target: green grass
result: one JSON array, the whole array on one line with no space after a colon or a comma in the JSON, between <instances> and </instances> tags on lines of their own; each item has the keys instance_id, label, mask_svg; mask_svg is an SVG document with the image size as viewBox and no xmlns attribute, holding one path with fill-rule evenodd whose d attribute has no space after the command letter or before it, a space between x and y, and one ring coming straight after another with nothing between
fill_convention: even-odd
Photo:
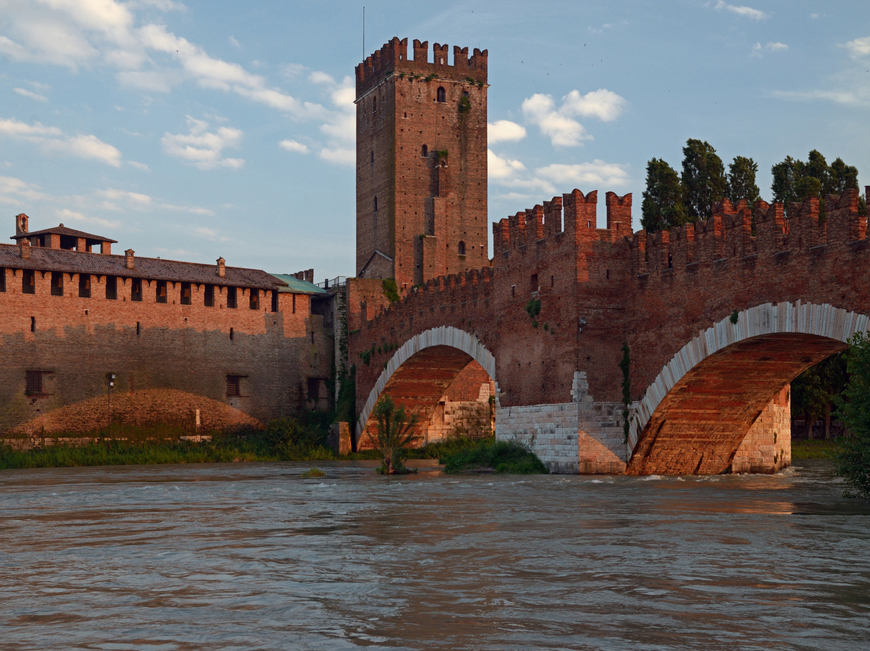
<instances>
[{"instance_id":1,"label":"green grass","mask_svg":"<svg viewBox=\"0 0 870 651\"><path fill-rule=\"evenodd\" d=\"M515 442L497 441L490 439L485 439L476 442L474 446L452 452L448 452L438 461L445 465L445 473L478 472L485 472L489 471L501 474L548 474L548 470L536 456L521 445Z\"/></svg>"},{"instance_id":2,"label":"green grass","mask_svg":"<svg viewBox=\"0 0 870 651\"><path fill-rule=\"evenodd\" d=\"M811 459L832 459L834 451L838 448L838 439L793 439L791 443L791 456L792 460Z\"/></svg>"}]
</instances>

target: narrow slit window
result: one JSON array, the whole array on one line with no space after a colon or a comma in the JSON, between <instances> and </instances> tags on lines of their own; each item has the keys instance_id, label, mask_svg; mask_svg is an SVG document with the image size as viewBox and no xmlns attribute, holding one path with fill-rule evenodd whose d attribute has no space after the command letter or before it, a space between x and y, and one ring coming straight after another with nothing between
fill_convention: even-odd
<instances>
[{"instance_id":1,"label":"narrow slit window","mask_svg":"<svg viewBox=\"0 0 870 651\"><path fill-rule=\"evenodd\" d=\"M422 145L421 154L422 157L428 157L428 148L426 144Z\"/></svg>"},{"instance_id":2,"label":"narrow slit window","mask_svg":"<svg viewBox=\"0 0 870 651\"><path fill-rule=\"evenodd\" d=\"M27 294L35 294L35 272L32 270L24 270L22 276L22 293Z\"/></svg>"},{"instance_id":3,"label":"narrow slit window","mask_svg":"<svg viewBox=\"0 0 870 651\"><path fill-rule=\"evenodd\" d=\"M56 296L63 296L64 281L63 278L63 272L51 272L51 295Z\"/></svg>"},{"instance_id":4,"label":"narrow slit window","mask_svg":"<svg viewBox=\"0 0 870 651\"><path fill-rule=\"evenodd\" d=\"M142 302L142 279L133 279L131 285L131 301Z\"/></svg>"},{"instance_id":5,"label":"narrow slit window","mask_svg":"<svg viewBox=\"0 0 870 651\"><path fill-rule=\"evenodd\" d=\"M106 276L106 289L105 287L106 294L106 299L111 300L117 300L117 277L113 276Z\"/></svg>"},{"instance_id":6,"label":"narrow slit window","mask_svg":"<svg viewBox=\"0 0 870 651\"><path fill-rule=\"evenodd\" d=\"M273 313L278 312L278 292L274 289L271 293L271 310Z\"/></svg>"},{"instance_id":7,"label":"narrow slit window","mask_svg":"<svg viewBox=\"0 0 870 651\"><path fill-rule=\"evenodd\" d=\"M444 88L445 87L439 87L437 90L437 102L442 103L446 102L446 92Z\"/></svg>"},{"instance_id":8,"label":"narrow slit window","mask_svg":"<svg viewBox=\"0 0 870 651\"><path fill-rule=\"evenodd\" d=\"M6 292L6 268L0 268L0 292Z\"/></svg>"},{"instance_id":9,"label":"narrow slit window","mask_svg":"<svg viewBox=\"0 0 870 651\"><path fill-rule=\"evenodd\" d=\"M376 212L378 211L378 199L376 195L373 200L373 211Z\"/></svg>"},{"instance_id":10,"label":"narrow slit window","mask_svg":"<svg viewBox=\"0 0 870 651\"><path fill-rule=\"evenodd\" d=\"M79 297L86 298L91 298L91 278L89 274L79 274Z\"/></svg>"},{"instance_id":11,"label":"narrow slit window","mask_svg":"<svg viewBox=\"0 0 870 651\"><path fill-rule=\"evenodd\" d=\"M460 241L458 244L458 254L461 255L465 255L466 253L466 246L464 241Z\"/></svg>"},{"instance_id":12,"label":"narrow slit window","mask_svg":"<svg viewBox=\"0 0 870 651\"><path fill-rule=\"evenodd\" d=\"M36 329L36 319L33 315L31 318L30 331L35 333Z\"/></svg>"}]
</instances>

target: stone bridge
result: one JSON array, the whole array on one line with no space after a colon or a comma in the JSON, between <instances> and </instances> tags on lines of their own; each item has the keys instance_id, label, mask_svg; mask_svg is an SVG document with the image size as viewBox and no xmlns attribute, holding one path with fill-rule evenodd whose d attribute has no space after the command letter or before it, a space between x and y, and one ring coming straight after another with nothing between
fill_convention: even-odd
<instances>
[{"instance_id":1,"label":"stone bridge","mask_svg":"<svg viewBox=\"0 0 870 651\"><path fill-rule=\"evenodd\" d=\"M554 472L675 474L773 471L790 463L789 383L805 369L845 348L850 335L870 328L870 259L865 216L858 213L858 190L826 198L823 216L816 198L786 207L779 204L719 204L710 219L656 234L630 232L631 197L606 193L606 228L596 228L597 193L574 191L494 224L494 257L490 268L436 279L411 291L391 306L371 280L350 282L346 293L350 320L349 359L357 367L357 440L363 439L375 401L385 393L419 413L421 435L444 429L444 406L486 401L489 380L497 437L527 442Z\"/></svg>"}]
</instances>

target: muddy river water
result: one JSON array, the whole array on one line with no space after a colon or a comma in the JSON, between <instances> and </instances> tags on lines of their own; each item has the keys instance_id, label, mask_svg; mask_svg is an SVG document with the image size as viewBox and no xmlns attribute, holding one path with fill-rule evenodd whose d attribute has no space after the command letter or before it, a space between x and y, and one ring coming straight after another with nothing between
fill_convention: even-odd
<instances>
[{"instance_id":1,"label":"muddy river water","mask_svg":"<svg viewBox=\"0 0 870 651\"><path fill-rule=\"evenodd\" d=\"M303 464L281 463L51 469L0 472L0 647L3 651L91 649L153 651L281 649L870 649L870 503L840 498L842 488L823 462L805 462L778 475L690 478L445 476L425 462L417 475L398 479L378 477L369 463L323 464L326 478L302 479Z\"/></svg>"}]
</instances>

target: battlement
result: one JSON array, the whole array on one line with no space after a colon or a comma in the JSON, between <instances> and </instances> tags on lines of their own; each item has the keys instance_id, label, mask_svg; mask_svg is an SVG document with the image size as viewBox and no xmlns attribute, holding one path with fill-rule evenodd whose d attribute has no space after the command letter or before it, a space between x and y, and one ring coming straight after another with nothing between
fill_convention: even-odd
<instances>
[{"instance_id":1,"label":"battlement","mask_svg":"<svg viewBox=\"0 0 870 651\"><path fill-rule=\"evenodd\" d=\"M543 242L552 242L561 244L566 241L575 242L603 240L614 242L623 236L631 235L631 217L632 195L619 196L612 192L606 194L607 229L598 229L596 225L598 193L594 190L586 195L576 188L570 193L557 197L493 224L495 263L499 265L499 259L507 256L511 252Z\"/></svg>"},{"instance_id":2,"label":"battlement","mask_svg":"<svg viewBox=\"0 0 870 651\"><path fill-rule=\"evenodd\" d=\"M449 45L434 43L432 48L433 58L429 62L429 46L428 41L413 40L413 59L408 59L408 38L401 39L395 37L356 66L356 89L358 98L393 73L413 74L459 81L473 80L474 83L487 83L488 67L488 51L475 48L471 57L468 56L468 48L453 47L453 63L449 63Z\"/></svg>"},{"instance_id":3,"label":"battlement","mask_svg":"<svg viewBox=\"0 0 870 651\"><path fill-rule=\"evenodd\" d=\"M825 200L825 211L823 220L818 197L789 204L788 218L783 204L757 201L751 209L743 200L735 206L728 200L715 204L711 218L654 233L639 230L630 241L636 275L641 277L649 273L692 271L699 265L723 264L729 259L752 260L759 257L779 256L785 261L790 254L804 253L813 250L821 255L823 247L832 247L865 240L867 235L867 215L858 215L859 195L857 189L850 189L840 196L828 195Z\"/></svg>"}]
</instances>

